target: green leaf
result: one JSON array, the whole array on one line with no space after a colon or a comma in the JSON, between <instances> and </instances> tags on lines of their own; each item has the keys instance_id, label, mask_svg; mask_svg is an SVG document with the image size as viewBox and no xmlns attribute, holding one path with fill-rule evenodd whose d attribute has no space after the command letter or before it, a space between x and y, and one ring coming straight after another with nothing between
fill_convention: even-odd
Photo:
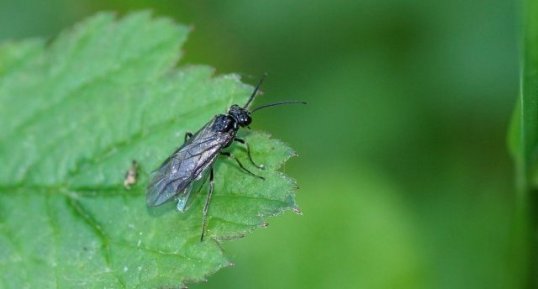
<instances>
[{"instance_id":1,"label":"green leaf","mask_svg":"<svg viewBox=\"0 0 538 289\"><path fill-rule=\"evenodd\" d=\"M538 225L538 1L534 0L524 1L524 23L523 27L521 84L520 92L508 134L508 142L509 150L514 160L515 166L517 192L516 197L516 208L514 216L514 229L512 244L513 259L510 265L511 275L514 279L514 284L518 284L522 287L536 288L538 284L537 272L538 268L538 246L535 235Z\"/></svg>"},{"instance_id":2,"label":"green leaf","mask_svg":"<svg viewBox=\"0 0 538 289\"><path fill-rule=\"evenodd\" d=\"M538 53L538 21L536 17L538 16L538 4L534 1L526 1L526 10L524 38L523 42L522 79L521 91L514 115L510 140L512 153L516 158L521 158L521 172L526 180L527 186L532 186L536 187L537 184L532 183L532 175L536 168L538 157Z\"/></svg>"},{"instance_id":3,"label":"green leaf","mask_svg":"<svg viewBox=\"0 0 538 289\"><path fill-rule=\"evenodd\" d=\"M253 132L242 136L250 142L254 159L267 167L260 174L266 177L266 182L244 174L229 160L217 160L214 193L209 215L208 239L200 243L202 207L207 192L206 187L192 197L192 206L184 213L178 213L173 203L149 210L144 202L147 173L155 168L182 143L184 134L198 129L216 114L224 112L232 104L245 102L253 87L241 83L236 75L213 76L213 70L205 66L175 66L189 29L164 18L153 19L149 13L141 12L116 20L113 14L101 13L64 32L49 45L40 40L5 43L0 49L0 288L146 288L181 287L184 283L198 281L230 263L218 245L221 240L237 238L265 224L265 218L296 207L294 199L295 183L277 170L295 153L284 144L262 133ZM141 164L140 180L130 191L123 187L124 174L134 158ZM245 150L234 145L232 151L247 164Z\"/></svg>"}]
</instances>

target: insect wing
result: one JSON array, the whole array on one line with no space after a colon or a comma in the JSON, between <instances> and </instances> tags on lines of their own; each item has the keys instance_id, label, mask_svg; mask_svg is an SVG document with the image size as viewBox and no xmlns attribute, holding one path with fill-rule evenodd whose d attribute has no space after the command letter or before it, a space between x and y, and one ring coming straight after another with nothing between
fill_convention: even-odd
<instances>
[{"instance_id":1,"label":"insect wing","mask_svg":"<svg viewBox=\"0 0 538 289\"><path fill-rule=\"evenodd\" d=\"M178 195L179 200L184 199L185 205L188 198L189 192L188 187L195 181L201 178L206 169L213 163L221 148L227 144L233 137L232 135L219 133L212 130L212 121L190 139L162 164L160 168L153 173L151 182L148 187L147 202L148 206L158 206Z\"/></svg>"},{"instance_id":2,"label":"insect wing","mask_svg":"<svg viewBox=\"0 0 538 289\"><path fill-rule=\"evenodd\" d=\"M178 200L176 207L179 212L183 212L185 211L187 206L187 202L189 201L190 195L192 191L193 185L193 183L191 183L191 184L187 186L183 192L177 196L177 202Z\"/></svg>"},{"instance_id":3,"label":"insect wing","mask_svg":"<svg viewBox=\"0 0 538 289\"><path fill-rule=\"evenodd\" d=\"M181 166L181 160L176 157L176 155L169 158L161 165L159 169L152 173L151 180L149 184L146 198L148 206L159 206L175 196L182 193L187 187L189 175L179 170Z\"/></svg>"}]
</instances>

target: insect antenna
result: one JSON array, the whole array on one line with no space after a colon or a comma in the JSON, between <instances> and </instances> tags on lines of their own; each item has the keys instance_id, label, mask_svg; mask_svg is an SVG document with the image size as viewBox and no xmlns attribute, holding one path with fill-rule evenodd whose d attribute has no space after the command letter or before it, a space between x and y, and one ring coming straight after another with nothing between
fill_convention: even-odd
<instances>
[{"instance_id":1,"label":"insect antenna","mask_svg":"<svg viewBox=\"0 0 538 289\"><path fill-rule=\"evenodd\" d=\"M290 104L308 104L304 101L284 101L280 102L272 103L256 107L249 112L252 113L258 110L269 107L281 105Z\"/></svg>"},{"instance_id":2,"label":"insect antenna","mask_svg":"<svg viewBox=\"0 0 538 289\"><path fill-rule=\"evenodd\" d=\"M247 108L255 97L259 89L267 75L267 73L264 73L259 81L250 97L246 104L245 104L243 108Z\"/></svg>"}]
</instances>

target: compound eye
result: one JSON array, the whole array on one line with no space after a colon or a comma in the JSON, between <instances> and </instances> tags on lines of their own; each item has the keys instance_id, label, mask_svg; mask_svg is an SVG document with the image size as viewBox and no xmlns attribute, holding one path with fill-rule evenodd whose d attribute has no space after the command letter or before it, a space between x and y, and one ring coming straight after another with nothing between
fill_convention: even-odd
<instances>
[{"instance_id":1,"label":"compound eye","mask_svg":"<svg viewBox=\"0 0 538 289\"><path fill-rule=\"evenodd\" d=\"M252 120L250 116L251 115L245 114L244 118L243 118L242 122L244 126L248 126L250 124Z\"/></svg>"}]
</instances>

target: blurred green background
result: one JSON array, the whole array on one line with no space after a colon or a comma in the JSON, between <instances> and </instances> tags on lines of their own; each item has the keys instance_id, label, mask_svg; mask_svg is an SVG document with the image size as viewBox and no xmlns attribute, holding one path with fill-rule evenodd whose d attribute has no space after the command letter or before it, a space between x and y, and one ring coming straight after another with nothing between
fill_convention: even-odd
<instances>
[{"instance_id":1,"label":"blurred green background","mask_svg":"<svg viewBox=\"0 0 538 289\"><path fill-rule=\"evenodd\" d=\"M222 1L150 0L50 0L0 1L0 40L42 36L51 38L64 28L100 10L118 11L121 15L130 10L150 9L160 16L168 16L195 27L186 46L182 64L203 63L216 67L218 73L239 72L247 83L255 83L263 72L269 73L260 103L289 99L301 99L309 102L307 107L284 107L256 115L254 127L271 133L294 147L300 155L285 166L286 173L296 178L300 186L297 198L304 215L289 214L269 220L270 228L257 231L246 238L224 244L225 249L237 265L210 276L208 283L191 286L200 288L513 288L517 279L512 273L510 243L514 198L512 165L505 147L505 134L518 90L518 49L519 7L513 1L403 1L399 0L271 1L239 0Z\"/></svg>"}]
</instances>

